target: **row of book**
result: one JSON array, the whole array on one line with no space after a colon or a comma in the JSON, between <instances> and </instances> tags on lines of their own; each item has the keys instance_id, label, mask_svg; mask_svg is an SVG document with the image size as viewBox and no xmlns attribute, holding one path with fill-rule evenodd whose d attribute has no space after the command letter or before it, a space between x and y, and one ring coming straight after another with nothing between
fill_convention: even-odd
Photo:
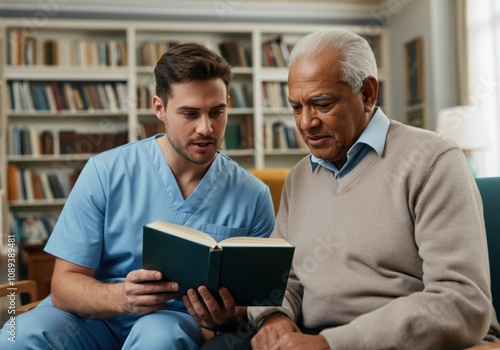
<instances>
[{"instance_id":1,"label":"row of book","mask_svg":"<svg viewBox=\"0 0 500 350\"><path fill-rule=\"evenodd\" d=\"M59 215L55 213L35 213L31 212L29 213L10 213L10 222L11 232L16 238L16 244L32 244L45 242L51 234L54 228Z\"/></svg>"},{"instance_id":2,"label":"row of book","mask_svg":"<svg viewBox=\"0 0 500 350\"><path fill-rule=\"evenodd\" d=\"M229 87L229 93L230 97L229 102L229 107L234 108L251 108L253 104L252 90L248 85L242 82L232 82ZM136 92L136 96L137 102L136 107L139 109L152 109L152 98L155 94L155 85L144 85L142 84L137 86Z\"/></svg>"},{"instance_id":3,"label":"row of book","mask_svg":"<svg viewBox=\"0 0 500 350\"><path fill-rule=\"evenodd\" d=\"M32 34L32 31L20 29L11 29L8 34L7 59L9 65L18 66L50 65L67 66L94 67L102 66L109 67L127 66L127 49L125 40L95 40L77 39L73 40L60 38L56 39L44 39Z\"/></svg>"},{"instance_id":4,"label":"row of book","mask_svg":"<svg viewBox=\"0 0 500 350\"><path fill-rule=\"evenodd\" d=\"M238 67L252 67L252 62L251 51L247 48L241 45L236 41L227 40L229 41L223 41L214 45L214 44L206 42L202 44L226 59L231 66ZM137 60L139 66L155 66L163 54L170 48L181 43L179 41L171 40L166 41L147 41L140 44L137 51Z\"/></svg>"},{"instance_id":5,"label":"row of book","mask_svg":"<svg viewBox=\"0 0 500 350\"><path fill-rule=\"evenodd\" d=\"M283 121L275 120L276 121L266 120L263 128L264 136L264 149L269 151L276 150L302 149L307 150L308 148L301 136L295 125L289 124Z\"/></svg>"},{"instance_id":6,"label":"row of book","mask_svg":"<svg viewBox=\"0 0 500 350\"><path fill-rule=\"evenodd\" d=\"M253 127L253 117L250 115L246 115L242 117L234 120L233 120L227 124L225 134L223 141L221 145L221 150L237 150L252 149L254 148Z\"/></svg>"},{"instance_id":7,"label":"row of book","mask_svg":"<svg viewBox=\"0 0 500 350\"><path fill-rule=\"evenodd\" d=\"M291 43L284 40L283 36L280 35L276 37L266 41L262 42L262 67L287 67L290 54L293 48L294 44Z\"/></svg>"},{"instance_id":8,"label":"row of book","mask_svg":"<svg viewBox=\"0 0 500 350\"><path fill-rule=\"evenodd\" d=\"M21 168L14 164L8 164L8 201L21 201L32 202L42 200L50 202L56 199L61 199L66 198L81 172L80 168L73 170L72 172L35 170L30 168Z\"/></svg>"},{"instance_id":9,"label":"row of book","mask_svg":"<svg viewBox=\"0 0 500 350\"><path fill-rule=\"evenodd\" d=\"M155 90L155 86L153 85L138 85L136 89L136 101L137 99L136 108L139 109L151 109L152 112L152 98L156 95Z\"/></svg>"},{"instance_id":10,"label":"row of book","mask_svg":"<svg viewBox=\"0 0 500 350\"><path fill-rule=\"evenodd\" d=\"M147 41L140 44L137 51L137 64L140 66L156 66L157 62L168 49L180 43L179 41Z\"/></svg>"},{"instance_id":11,"label":"row of book","mask_svg":"<svg viewBox=\"0 0 500 350\"><path fill-rule=\"evenodd\" d=\"M128 141L128 132L127 130L116 132L103 132L83 133L72 130L65 130L63 131L59 131L59 150L60 154L95 154L100 153L127 143Z\"/></svg>"},{"instance_id":12,"label":"row of book","mask_svg":"<svg viewBox=\"0 0 500 350\"><path fill-rule=\"evenodd\" d=\"M289 107L288 96L288 84L285 82L262 82L262 91L263 107L272 108L285 108Z\"/></svg>"},{"instance_id":13,"label":"row of book","mask_svg":"<svg viewBox=\"0 0 500 350\"><path fill-rule=\"evenodd\" d=\"M232 82L229 88L230 101L229 99L229 107L234 108L251 108L253 105L252 89L247 84L238 82Z\"/></svg>"},{"instance_id":14,"label":"row of book","mask_svg":"<svg viewBox=\"0 0 500 350\"><path fill-rule=\"evenodd\" d=\"M147 137L153 136L160 133L165 133L165 126L161 121L157 120L152 120L154 121L145 121L141 123L139 123L137 132L138 134L138 138L139 140L149 138Z\"/></svg>"},{"instance_id":15,"label":"row of book","mask_svg":"<svg viewBox=\"0 0 500 350\"><path fill-rule=\"evenodd\" d=\"M114 83L108 82L104 83L82 82L55 82L10 81L8 90L11 110L15 112L29 112L40 111L61 112L65 111L69 112L86 111L104 111L117 112L126 110L127 106L127 85L124 83Z\"/></svg>"},{"instance_id":16,"label":"row of book","mask_svg":"<svg viewBox=\"0 0 500 350\"><path fill-rule=\"evenodd\" d=\"M230 65L234 67L252 67L252 58L251 51L247 48L241 45L236 41L224 41L217 45L219 51L218 53L227 60Z\"/></svg>"},{"instance_id":17,"label":"row of book","mask_svg":"<svg viewBox=\"0 0 500 350\"><path fill-rule=\"evenodd\" d=\"M11 127L11 136L9 140L9 154L14 155L29 155L34 156L60 154L96 154L121 145L128 142L128 131L106 132L78 132L74 130L61 130L57 131L49 130L41 130L35 126L15 125Z\"/></svg>"}]
</instances>

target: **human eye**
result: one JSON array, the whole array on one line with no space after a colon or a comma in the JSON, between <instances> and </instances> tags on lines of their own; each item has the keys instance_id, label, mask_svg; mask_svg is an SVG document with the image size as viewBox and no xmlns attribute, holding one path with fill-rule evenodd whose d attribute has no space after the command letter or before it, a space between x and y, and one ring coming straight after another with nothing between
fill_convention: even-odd
<instances>
[{"instance_id":1,"label":"human eye","mask_svg":"<svg viewBox=\"0 0 500 350\"><path fill-rule=\"evenodd\" d=\"M319 102L314 104L316 109L323 111L326 111L331 109L333 104L334 103L328 102Z\"/></svg>"},{"instance_id":2,"label":"human eye","mask_svg":"<svg viewBox=\"0 0 500 350\"><path fill-rule=\"evenodd\" d=\"M291 108L293 109L294 113L299 113L302 108L303 107L299 104L294 103L290 103Z\"/></svg>"},{"instance_id":3,"label":"human eye","mask_svg":"<svg viewBox=\"0 0 500 350\"><path fill-rule=\"evenodd\" d=\"M199 116L199 112L198 111L190 110L186 110L182 112L182 115L187 118L191 119L196 118Z\"/></svg>"},{"instance_id":4,"label":"human eye","mask_svg":"<svg viewBox=\"0 0 500 350\"><path fill-rule=\"evenodd\" d=\"M223 116L225 112L225 110L221 108L222 109L215 109L210 111L210 117L215 118L217 118Z\"/></svg>"}]
</instances>

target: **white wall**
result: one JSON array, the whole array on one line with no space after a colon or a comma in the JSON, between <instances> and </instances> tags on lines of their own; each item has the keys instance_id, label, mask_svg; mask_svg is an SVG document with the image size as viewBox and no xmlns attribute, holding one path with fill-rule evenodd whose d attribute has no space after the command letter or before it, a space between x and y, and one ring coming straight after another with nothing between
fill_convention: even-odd
<instances>
[{"instance_id":1,"label":"white wall","mask_svg":"<svg viewBox=\"0 0 500 350\"><path fill-rule=\"evenodd\" d=\"M407 4L402 11L392 17L388 26L388 35L391 65L390 70L392 99L391 104L392 118L400 121L404 120L405 113L413 108L424 107L429 120L428 129L435 130L438 109L458 104L458 96L457 63L455 57L455 0L406 0ZM405 91L404 44L420 35L423 39L424 71L424 98L423 103L410 106L405 103Z\"/></svg>"}]
</instances>

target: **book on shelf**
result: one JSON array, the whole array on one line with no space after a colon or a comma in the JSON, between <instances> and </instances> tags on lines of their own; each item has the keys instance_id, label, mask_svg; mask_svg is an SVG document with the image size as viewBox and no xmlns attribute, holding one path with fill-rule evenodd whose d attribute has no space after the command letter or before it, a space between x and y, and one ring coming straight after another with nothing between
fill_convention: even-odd
<instances>
[{"instance_id":1,"label":"book on shelf","mask_svg":"<svg viewBox=\"0 0 500 350\"><path fill-rule=\"evenodd\" d=\"M12 163L8 165L8 201L27 201L42 200L51 201L54 199L59 199L66 198L82 169L77 168L69 172L48 172L31 168L20 168L16 165Z\"/></svg>"},{"instance_id":2,"label":"book on shelf","mask_svg":"<svg viewBox=\"0 0 500 350\"><path fill-rule=\"evenodd\" d=\"M242 141L243 140L242 135L241 125L238 123L228 123L226 127L226 129L224 137L224 141L225 149L230 150L236 150L241 149L243 148Z\"/></svg>"},{"instance_id":3,"label":"book on shelf","mask_svg":"<svg viewBox=\"0 0 500 350\"><path fill-rule=\"evenodd\" d=\"M294 45L293 43L287 41L283 35L277 35L277 36L266 41L262 42L262 63L263 67L286 67L288 63L288 59Z\"/></svg>"},{"instance_id":4,"label":"book on shelf","mask_svg":"<svg viewBox=\"0 0 500 350\"><path fill-rule=\"evenodd\" d=\"M53 198L60 199L61 199L66 197L66 193L65 193L62 185L57 175L55 174L48 174L48 180L50 188L50 190L53 196Z\"/></svg>"},{"instance_id":5,"label":"book on shelf","mask_svg":"<svg viewBox=\"0 0 500 350\"><path fill-rule=\"evenodd\" d=\"M91 39L53 38L45 39L32 34L34 32L18 28L12 28L8 30L7 57L8 65L19 66L50 65L58 65L88 67L98 67L102 66L106 67L127 66L126 44L125 40L117 39L103 40L99 38Z\"/></svg>"},{"instance_id":6,"label":"book on shelf","mask_svg":"<svg viewBox=\"0 0 500 350\"><path fill-rule=\"evenodd\" d=\"M286 287L288 277L295 248L285 240L279 239L252 237L232 237L219 242L206 233L195 229L161 221L157 221L143 226L143 268L160 271L164 280L179 282L179 288L179 299L190 289L204 284L216 298L220 287L227 287L235 299L236 305L243 306L262 306L281 305Z\"/></svg>"},{"instance_id":7,"label":"book on shelf","mask_svg":"<svg viewBox=\"0 0 500 350\"><path fill-rule=\"evenodd\" d=\"M247 108L252 107L252 100L250 94L249 89L244 83L237 82L230 84L230 89L229 93L230 97L230 107L235 108Z\"/></svg>"},{"instance_id":8,"label":"book on shelf","mask_svg":"<svg viewBox=\"0 0 500 350\"><path fill-rule=\"evenodd\" d=\"M179 44L179 41L171 40L173 41L146 41L141 43L137 49L138 53L138 66L155 66L157 62L166 51L170 48L174 46Z\"/></svg>"},{"instance_id":9,"label":"book on shelf","mask_svg":"<svg viewBox=\"0 0 500 350\"><path fill-rule=\"evenodd\" d=\"M225 58L231 66L236 67L251 67L251 55L250 50L242 46L236 41L231 40L227 40L219 43L217 47L221 56Z\"/></svg>"},{"instance_id":10,"label":"book on shelf","mask_svg":"<svg viewBox=\"0 0 500 350\"><path fill-rule=\"evenodd\" d=\"M146 109L151 109L152 111L152 96L154 96L155 95L151 92L155 90L146 85L138 85L136 89L136 95L137 101L136 108L139 109L145 110Z\"/></svg>"},{"instance_id":11,"label":"book on shelf","mask_svg":"<svg viewBox=\"0 0 500 350\"><path fill-rule=\"evenodd\" d=\"M266 120L263 125L263 131L264 149L268 151L277 150L299 149L308 150L307 145L302 138L297 128L290 121L280 120Z\"/></svg>"},{"instance_id":12,"label":"book on shelf","mask_svg":"<svg viewBox=\"0 0 500 350\"><path fill-rule=\"evenodd\" d=\"M7 199L10 201L15 201L22 198L22 190L20 189L21 181L21 176L20 169L14 164L8 164L7 171Z\"/></svg>"},{"instance_id":13,"label":"book on shelf","mask_svg":"<svg viewBox=\"0 0 500 350\"><path fill-rule=\"evenodd\" d=\"M253 149L254 147L254 139L253 134L254 136L253 127L253 116L251 115L245 115L243 121L241 125L242 139L242 148L245 149Z\"/></svg>"},{"instance_id":14,"label":"book on shelf","mask_svg":"<svg viewBox=\"0 0 500 350\"><path fill-rule=\"evenodd\" d=\"M24 111L28 112L43 111L59 112L66 111L70 112L83 111L106 111L117 112L126 108L126 84L121 82L111 83L75 82L42 82L42 83L26 81L11 81L9 84L9 102L12 111L19 112Z\"/></svg>"},{"instance_id":15,"label":"book on shelf","mask_svg":"<svg viewBox=\"0 0 500 350\"><path fill-rule=\"evenodd\" d=\"M288 84L284 82L262 82L263 106L271 108L288 108Z\"/></svg>"},{"instance_id":16,"label":"book on shelf","mask_svg":"<svg viewBox=\"0 0 500 350\"><path fill-rule=\"evenodd\" d=\"M165 133L165 126L162 122L158 120L153 120L155 121L145 121L139 124L138 131L138 135L139 139L144 139L148 137L153 136L160 133Z\"/></svg>"},{"instance_id":17,"label":"book on shelf","mask_svg":"<svg viewBox=\"0 0 500 350\"><path fill-rule=\"evenodd\" d=\"M128 142L128 131L121 131L110 133L94 132L80 133L73 130L60 130L58 135L59 141L59 150L60 154L94 154L103 152L112 148L115 148Z\"/></svg>"}]
</instances>

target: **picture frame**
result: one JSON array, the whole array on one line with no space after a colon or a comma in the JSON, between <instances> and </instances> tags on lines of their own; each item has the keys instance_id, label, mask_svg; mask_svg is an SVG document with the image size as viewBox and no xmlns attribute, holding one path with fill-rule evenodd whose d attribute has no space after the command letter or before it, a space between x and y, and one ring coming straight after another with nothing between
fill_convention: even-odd
<instances>
[{"instance_id":1,"label":"picture frame","mask_svg":"<svg viewBox=\"0 0 500 350\"><path fill-rule=\"evenodd\" d=\"M424 75L423 52L423 37L417 37L405 43L404 50L406 89L406 100L407 104L412 105L423 102L424 98Z\"/></svg>"},{"instance_id":2,"label":"picture frame","mask_svg":"<svg viewBox=\"0 0 500 350\"><path fill-rule=\"evenodd\" d=\"M416 108L406 112L405 117L405 121L404 123L408 125L425 129L429 128L428 127L427 115L424 108Z\"/></svg>"}]
</instances>

